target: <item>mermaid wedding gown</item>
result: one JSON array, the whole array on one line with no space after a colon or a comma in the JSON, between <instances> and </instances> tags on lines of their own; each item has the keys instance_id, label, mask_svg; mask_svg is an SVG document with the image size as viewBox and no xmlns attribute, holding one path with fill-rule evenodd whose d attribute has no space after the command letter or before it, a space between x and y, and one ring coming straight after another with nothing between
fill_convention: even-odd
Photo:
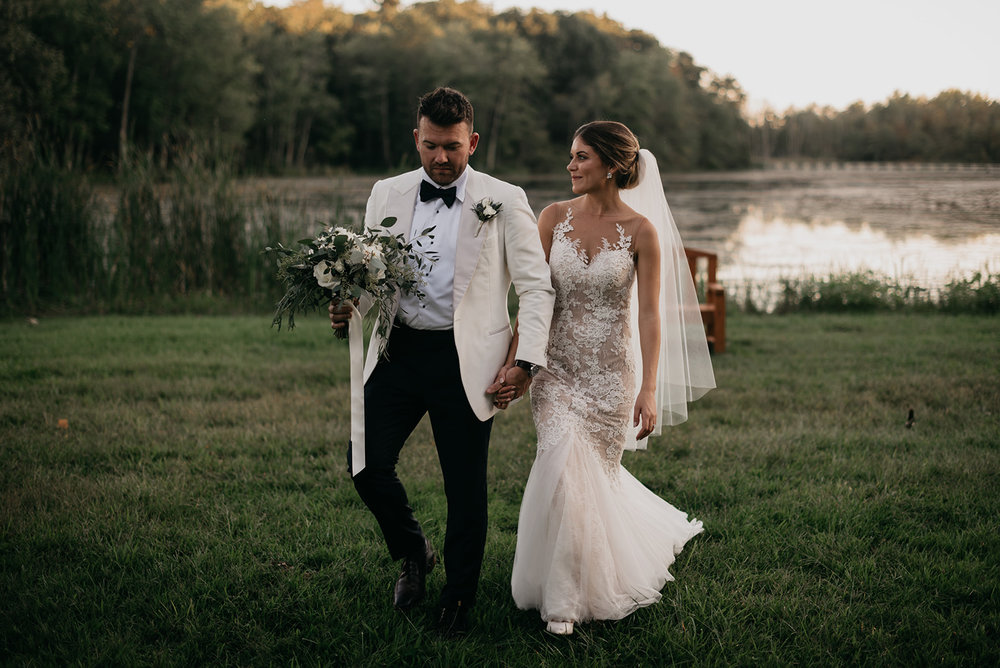
<instances>
[{"instance_id":1,"label":"mermaid wedding gown","mask_svg":"<svg viewBox=\"0 0 1000 668\"><path fill-rule=\"evenodd\" d=\"M538 437L537 451L522 500L512 578L512 595L519 609L539 609L542 619L579 622L597 619L617 620L661 598L660 590L672 577L668 569L686 542L702 530L702 525L651 492L621 466L622 452L632 426L636 365L631 344L630 295L635 272L631 239L620 225L615 243L605 239L601 250L589 259L572 236L573 219L571 210L554 230L549 261L556 298L548 351L548 365L533 381L530 399Z\"/></svg>"}]
</instances>

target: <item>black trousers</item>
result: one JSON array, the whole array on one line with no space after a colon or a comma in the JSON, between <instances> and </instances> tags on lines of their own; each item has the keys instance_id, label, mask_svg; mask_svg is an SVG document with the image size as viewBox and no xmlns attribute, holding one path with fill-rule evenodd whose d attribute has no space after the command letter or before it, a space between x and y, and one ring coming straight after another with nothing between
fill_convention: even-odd
<instances>
[{"instance_id":1,"label":"black trousers","mask_svg":"<svg viewBox=\"0 0 1000 668\"><path fill-rule=\"evenodd\" d=\"M399 454L406 440L426 413L429 417L442 472L447 503L447 524L443 554L447 581L440 598L441 605L452 606L461 601L464 607L474 605L483 557L487 530L487 459L492 420L481 422L471 409L462 384L453 332L416 330L397 324L392 331L387 349L365 385L366 467L353 480L358 493L378 521L392 559L424 554L424 535L396 471Z\"/></svg>"}]
</instances>

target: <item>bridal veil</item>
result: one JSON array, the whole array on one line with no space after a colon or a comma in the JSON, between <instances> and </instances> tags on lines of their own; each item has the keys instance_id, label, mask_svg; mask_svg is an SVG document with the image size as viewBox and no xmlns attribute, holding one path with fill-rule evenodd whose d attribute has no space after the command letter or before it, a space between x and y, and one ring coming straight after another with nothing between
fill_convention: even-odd
<instances>
[{"instance_id":1,"label":"bridal veil","mask_svg":"<svg viewBox=\"0 0 1000 668\"><path fill-rule=\"evenodd\" d=\"M656 228L661 249L660 292L661 333L656 398L658 413L653 435L660 435L662 425L676 425L686 420L688 415L687 404L701 397L716 386L696 290L679 233L668 206L656 160L651 151L640 149L639 182L636 187L620 191L621 198L629 206L652 222ZM637 287L633 284L631 309L632 343L636 361L641 360L638 333L638 310ZM647 440L635 441L633 437L626 445L626 449L645 449ZM642 380L641 373L636 373L637 392Z\"/></svg>"}]
</instances>

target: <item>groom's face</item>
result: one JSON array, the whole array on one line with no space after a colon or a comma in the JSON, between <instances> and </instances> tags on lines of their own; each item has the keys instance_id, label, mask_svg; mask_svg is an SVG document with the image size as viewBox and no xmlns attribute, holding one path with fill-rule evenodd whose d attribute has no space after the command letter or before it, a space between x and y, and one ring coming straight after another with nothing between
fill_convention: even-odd
<instances>
[{"instance_id":1,"label":"groom's face","mask_svg":"<svg viewBox=\"0 0 1000 668\"><path fill-rule=\"evenodd\" d=\"M470 131L469 123L463 122L449 126L440 126L433 123L425 117L421 117L414 135L417 150L420 156L422 166L433 181L439 185L448 185L457 179L463 172L478 143L478 134Z\"/></svg>"}]
</instances>

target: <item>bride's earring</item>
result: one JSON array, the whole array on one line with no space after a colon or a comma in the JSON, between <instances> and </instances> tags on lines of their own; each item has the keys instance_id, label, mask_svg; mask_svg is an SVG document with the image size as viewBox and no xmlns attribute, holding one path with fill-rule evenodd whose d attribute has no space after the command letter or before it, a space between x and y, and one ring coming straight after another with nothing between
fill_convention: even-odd
<instances>
[{"instance_id":1,"label":"bride's earring","mask_svg":"<svg viewBox=\"0 0 1000 668\"><path fill-rule=\"evenodd\" d=\"M606 179L609 180L612 178L612 172L609 171L606 176Z\"/></svg>"}]
</instances>

